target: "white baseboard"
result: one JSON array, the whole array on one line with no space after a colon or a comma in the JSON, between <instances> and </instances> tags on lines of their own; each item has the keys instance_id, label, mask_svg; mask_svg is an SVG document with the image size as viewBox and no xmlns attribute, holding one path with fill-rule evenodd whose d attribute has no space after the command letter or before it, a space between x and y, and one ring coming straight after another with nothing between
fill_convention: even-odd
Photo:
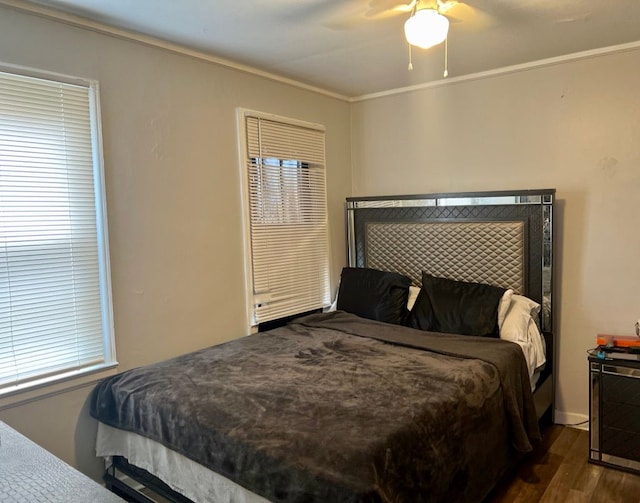
<instances>
[{"instance_id":1,"label":"white baseboard","mask_svg":"<svg viewBox=\"0 0 640 503\"><path fill-rule=\"evenodd\" d=\"M585 430L589 430L589 416L584 414L574 413L555 410L554 413L554 423L573 427Z\"/></svg>"}]
</instances>

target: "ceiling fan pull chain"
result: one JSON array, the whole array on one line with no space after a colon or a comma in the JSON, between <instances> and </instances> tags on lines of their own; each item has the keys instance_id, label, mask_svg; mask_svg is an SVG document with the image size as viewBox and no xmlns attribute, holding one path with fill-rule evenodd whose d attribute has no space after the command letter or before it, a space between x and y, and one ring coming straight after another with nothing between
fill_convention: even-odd
<instances>
[{"instance_id":1,"label":"ceiling fan pull chain","mask_svg":"<svg viewBox=\"0 0 640 503\"><path fill-rule=\"evenodd\" d=\"M449 77L448 76L448 36L445 40L445 63L444 61L445 66L443 76L445 78Z\"/></svg>"},{"instance_id":2,"label":"ceiling fan pull chain","mask_svg":"<svg viewBox=\"0 0 640 503\"><path fill-rule=\"evenodd\" d=\"M408 71L412 71L413 70L412 59L412 53L411 44L408 44L409 48L409 60Z\"/></svg>"}]
</instances>

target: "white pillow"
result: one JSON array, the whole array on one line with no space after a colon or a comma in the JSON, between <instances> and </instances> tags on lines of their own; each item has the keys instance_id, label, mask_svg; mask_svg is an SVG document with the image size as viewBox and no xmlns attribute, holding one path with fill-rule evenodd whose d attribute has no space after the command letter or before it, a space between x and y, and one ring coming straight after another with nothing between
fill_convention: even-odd
<instances>
[{"instance_id":1,"label":"white pillow","mask_svg":"<svg viewBox=\"0 0 640 503\"><path fill-rule=\"evenodd\" d=\"M499 318L499 323L500 339L507 340L519 344L523 351L528 367L530 378L546 361L544 339L540 333L535 319L540 311L540 305L531 299L517 294L512 294L511 298L511 302L501 323Z\"/></svg>"},{"instance_id":2,"label":"white pillow","mask_svg":"<svg viewBox=\"0 0 640 503\"><path fill-rule=\"evenodd\" d=\"M407 303L407 308L410 312L411 311L414 305L418 295L420 291L420 287L415 286L411 285L409 288L409 293Z\"/></svg>"},{"instance_id":3,"label":"white pillow","mask_svg":"<svg viewBox=\"0 0 640 503\"><path fill-rule=\"evenodd\" d=\"M332 304L327 308L325 308L324 312L333 312L337 310L337 295L336 297Z\"/></svg>"},{"instance_id":4,"label":"white pillow","mask_svg":"<svg viewBox=\"0 0 640 503\"><path fill-rule=\"evenodd\" d=\"M507 289L504 293L499 303L498 308L498 324L499 328L501 328L505 318L508 310L511 304L514 293L513 289Z\"/></svg>"}]
</instances>

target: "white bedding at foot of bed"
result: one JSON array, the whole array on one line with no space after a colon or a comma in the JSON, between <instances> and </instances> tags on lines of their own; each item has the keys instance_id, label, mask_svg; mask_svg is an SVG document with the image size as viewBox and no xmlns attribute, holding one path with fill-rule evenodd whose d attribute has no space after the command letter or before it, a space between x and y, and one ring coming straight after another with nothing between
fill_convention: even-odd
<instances>
[{"instance_id":1,"label":"white bedding at foot of bed","mask_svg":"<svg viewBox=\"0 0 640 503\"><path fill-rule=\"evenodd\" d=\"M159 443L137 434L111 427L99 422L96 443L96 454L100 457L123 456L132 464L149 472L159 478L176 491L197 503L203 503L213 501L223 503L270 503L266 499L242 487L223 476L206 468L184 456L163 446Z\"/></svg>"}]
</instances>

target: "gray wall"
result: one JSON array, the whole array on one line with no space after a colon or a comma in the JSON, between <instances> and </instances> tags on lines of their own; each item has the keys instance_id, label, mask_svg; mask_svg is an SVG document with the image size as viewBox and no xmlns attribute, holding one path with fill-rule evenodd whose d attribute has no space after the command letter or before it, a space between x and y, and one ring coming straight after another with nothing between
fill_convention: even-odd
<instances>
[{"instance_id":1,"label":"gray wall","mask_svg":"<svg viewBox=\"0 0 640 503\"><path fill-rule=\"evenodd\" d=\"M557 330L558 342L556 419L565 423L583 421L588 413L587 349L595 346L596 333L632 334L634 321L640 317L640 211L638 205L640 193L640 49L462 82L360 102L352 106L352 162L354 195L371 195L457 191L556 188L557 192Z\"/></svg>"},{"instance_id":2,"label":"gray wall","mask_svg":"<svg viewBox=\"0 0 640 503\"><path fill-rule=\"evenodd\" d=\"M100 86L117 355L120 371L246 335L240 176L237 141L236 108L243 107L325 125L333 286L345 261L344 198L351 193L350 154L350 108L345 102L200 60L0 7L0 62L99 80ZM87 416L86 399L92 386L86 386L13 407L0 406L0 418L70 463L97 478L101 469L93 453L95 423Z\"/></svg>"}]
</instances>

